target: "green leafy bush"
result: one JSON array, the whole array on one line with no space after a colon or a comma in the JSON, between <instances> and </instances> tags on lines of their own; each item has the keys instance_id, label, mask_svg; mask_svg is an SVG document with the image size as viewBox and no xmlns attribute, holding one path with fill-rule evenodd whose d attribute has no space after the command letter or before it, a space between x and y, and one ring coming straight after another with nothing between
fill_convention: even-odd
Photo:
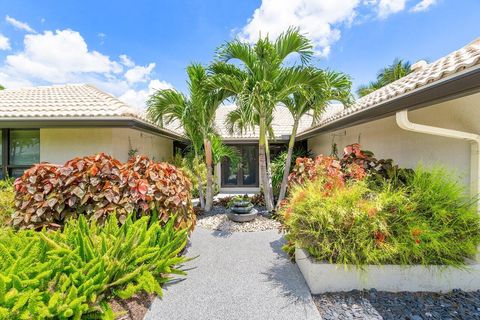
<instances>
[{"instance_id":1,"label":"green leafy bush","mask_svg":"<svg viewBox=\"0 0 480 320\"><path fill-rule=\"evenodd\" d=\"M158 163L141 156L134 157L124 164L103 153L97 155L73 159L60 166L46 163L38 164L29 169L19 178L15 182L15 212L12 218L12 226L24 228L40 228L44 226L60 226L66 218L84 215L101 222L114 213L118 215L119 220L123 222L129 213L137 212L141 215L148 214L155 212L160 216L160 220L166 222L172 214L177 214L176 227L181 228L188 228L193 229L195 221L191 203L191 184L188 178L174 166L167 163Z\"/></svg>"},{"instance_id":2,"label":"green leafy bush","mask_svg":"<svg viewBox=\"0 0 480 320\"><path fill-rule=\"evenodd\" d=\"M343 155L340 160L335 156L326 156L320 155L314 158L304 157L300 157L295 160L295 164L288 178L290 188L298 184L302 185L308 181L315 180L318 176L329 177L326 182L330 187L343 184L349 180L362 180L366 178L371 185L382 185L385 179L399 186L404 185L409 177L413 172L411 169L401 168L394 164L392 159L376 159L371 151L361 150L360 144L352 144L345 147Z\"/></svg>"},{"instance_id":3,"label":"green leafy bush","mask_svg":"<svg viewBox=\"0 0 480 320\"><path fill-rule=\"evenodd\" d=\"M272 160L271 165L272 188L274 195L278 195L280 191L282 181L285 168L285 164L287 156L287 151L282 151L277 157ZM292 171L295 165L295 159L300 158L311 157L311 152L302 148L294 148L292 154L291 160L290 173Z\"/></svg>"},{"instance_id":4,"label":"green leafy bush","mask_svg":"<svg viewBox=\"0 0 480 320\"><path fill-rule=\"evenodd\" d=\"M419 166L408 179L404 187L398 187L387 181L380 187L372 188L364 181L351 180L344 186L338 185L331 189L326 190L325 176L321 175L316 179L294 189L288 203L282 210L283 218L289 242L285 248L290 253L295 246L303 248L317 260L335 263L361 266L366 264L437 265L462 266L467 258L473 258L480 243L480 219L476 211L475 203L465 196L464 190L448 172L440 168L435 168L429 171Z\"/></svg>"},{"instance_id":5,"label":"green leafy bush","mask_svg":"<svg viewBox=\"0 0 480 320\"><path fill-rule=\"evenodd\" d=\"M0 180L0 226L6 224L9 220L14 211L13 207L14 205L14 199L13 182L9 178L5 180Z\"/></svg>"},{"instance_id":6,"label":"green leafy bush","mask_svg":"<svg viewBox=\"0 0 480 320\"><path fill-rule=\"evenodd\" d=\"M107 301L114 296L125 299L141 291L162 295L161 285L169 281L169 274L184 274L174 266L184 263L186 258L178 256L187 243L187 231L174 229L174 218L170 219L163 227L154 219L149 223L149 217L143 217L135 221L128 217L121 227L115 215L110 216L102 228L94 221L88 224L83 214L78 220L70 219L62 231L42 231L24 230L14 231L8 227L0 230L0 311L0 319L39 319L52 318L59 319L68 318L79 319L85 317L114 319Z\"/></svg>"}]
</instances>

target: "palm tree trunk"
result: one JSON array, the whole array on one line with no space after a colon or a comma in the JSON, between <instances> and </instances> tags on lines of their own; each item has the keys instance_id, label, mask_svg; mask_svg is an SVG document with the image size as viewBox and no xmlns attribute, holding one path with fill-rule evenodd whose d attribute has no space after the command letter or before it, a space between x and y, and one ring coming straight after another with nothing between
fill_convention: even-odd
<instances>
[{"instance_id":1,"label":"palm tree trunk","mask_svg":"<svg viewBox=\"0 0 480 320\"><path fill-rule=\"evenodd\" d=\"M265 201L267 209L270 213L274 209L272 200L271 195L271 189L269 186L269 182L267 173L266 162L266 140L266 125L265 118L261 117L260 119L259 128L259 164L260 174L264 191Z\"/></svg>"},{"instance_id":2,"label":"palm tree trunk","mask_svg":"<svg viewBox=\"0 0 480 320\"><path fill-rule=\"evenodd\" d=\"M274 199L272 183L271 168L271 155L269 147L269 143L268 136L265 140L265 145L266 161L267 167L266 165L267 172L268 186L270 190L270 195L272 204L274 203Z\"/></svg>"},{"instance_id":3,"label":"palm tree trunk","mask_svg":"<svg viewBox=\"0 0 480 320\"><path fill-rule=\"evenodd\" d=\"M204 209L205 207L205 202L203 194L203 184L200 172L197 172L198 189L199 199L201 209ZM198 159L198 154L196 150L195 153L195 159Z\"/></svg>"},{"instance_id":4,"label":"palm tree trunk","mask_svg":"<svg viewBox=\"0 0 480 320\"><path fill-rule=\"evenodd\" d=\"M205 211L209 212L211 210L213 203L213 185L212 162L212 152L211 143L209 139L204 139L205 158L207 169L207 175L206 194L206 198Z\"/></svg>"},{"instance_id":5,"label":"palm tree trunk","mask_svg":"<svg viewBox=\"0 0 480 320\"><path fill-rule=\"evenodd\" d=\"M282 201L285 197L288 182L288 178L290 171L292 154L295 143L296 134L297 132L299 119L295 119L290 138L288 148L287 154L284 171L283 177L280 190L279 196L277 201L276 208L278 210Z\"/></svg>"}]
</instances>

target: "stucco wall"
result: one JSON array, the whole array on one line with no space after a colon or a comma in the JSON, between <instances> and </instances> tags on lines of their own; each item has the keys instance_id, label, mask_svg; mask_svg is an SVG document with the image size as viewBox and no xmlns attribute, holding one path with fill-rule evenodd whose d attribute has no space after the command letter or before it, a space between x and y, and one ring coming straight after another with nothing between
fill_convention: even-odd
<instances>
[{"instance_id":1,"label":"stucco wall","mask_svg":"<svg viewBox=\"0 0 480 320\"><path fill-rule=\"evenodd\" d=\"M470 155L470 143L466 141L440 137L406 131L399 128L395 121L395 116L386 118L355 126L342 130L320 135L308 140L308 147L316 154L331 154L332 139L337 144L340 155L344 146L353 143L360 143L362 148L374 152L377 158L392 158L401 166L413 168L421 162L427 165L438 163L457 171L463 178L464 184L469 185ZM480 93L457 99L414 111L409 113L409 119L413 122L480 134Z\"/></svg>"},{"instance_id":2,"label":"stucco wall","mask_svg":"<svg viewBox=\"0 0 480 320\"><path fill-rule=\"evenodd\" d=\"M112 130L113 154L118 160L125 161L128 159L128 153L130 149L137 149L137 154L141 155L145 155L156 161L171 161L173 157L173 141L169 139L130 128L116 128Z\"/></svg>"},{"instance_id":3,"label":"stucco wall","mask_svg":"<svg viewBox=\"0 0 480 320\"><path fill-rule=\"evenodd\" d=\"M42 128L40 131L40 160L55 163L63 163L75 157L89 155L101 152L105 152L122 161L128 160L128 152L131 148L138 149L138 154L143 154L158 161L167 161L171 160L173 152L173 144L172 140L143 132L129 128Z\"/></svg>"}]
</instances>

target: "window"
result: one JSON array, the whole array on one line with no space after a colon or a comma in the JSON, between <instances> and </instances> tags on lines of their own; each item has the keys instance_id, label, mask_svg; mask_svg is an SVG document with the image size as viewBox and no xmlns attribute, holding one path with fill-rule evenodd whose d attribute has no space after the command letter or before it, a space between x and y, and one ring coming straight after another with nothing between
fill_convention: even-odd
<instances>
[{"instance_id":1,"label":"window","mask_svg":"<svg viewBox=\"0 0 480 320\"><path fill-rule=\"evenodd\" d=\"M25 169L40 161L40 138L39 129L1 129L1 143L0 147L1 157L1 178L6 176L15 177L21 176Z\"/></svg>"},{"instance_id":2,"label":"window","mask_svg":"<svg viewBox=\"0 0 480 320\"><path fill-rule=\"evenodd\" d=\"M231 146L238 150L240 157L240 161L237 163L233 163L228 159L224 159L222 163L222 187L258 187L259 184L258 179L258 145L235 145L237 146Z\"/></svg>"}]
</instances>

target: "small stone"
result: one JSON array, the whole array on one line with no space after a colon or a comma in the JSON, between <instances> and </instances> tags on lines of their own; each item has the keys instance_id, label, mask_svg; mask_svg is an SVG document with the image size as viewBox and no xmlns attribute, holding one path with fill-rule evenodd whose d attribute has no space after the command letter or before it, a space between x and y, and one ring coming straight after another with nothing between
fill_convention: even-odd
<instances>
[{"instance_id":1,"label":"small stone","mask_svg":"<svg viewBox=\"0 0 480 320\"><path fill-rule=\"evenodd\" d=\"M412 315L411 318L411 320L423 320L423 318L421 316L417 315Z\"/></svg>"}]
</instances>

